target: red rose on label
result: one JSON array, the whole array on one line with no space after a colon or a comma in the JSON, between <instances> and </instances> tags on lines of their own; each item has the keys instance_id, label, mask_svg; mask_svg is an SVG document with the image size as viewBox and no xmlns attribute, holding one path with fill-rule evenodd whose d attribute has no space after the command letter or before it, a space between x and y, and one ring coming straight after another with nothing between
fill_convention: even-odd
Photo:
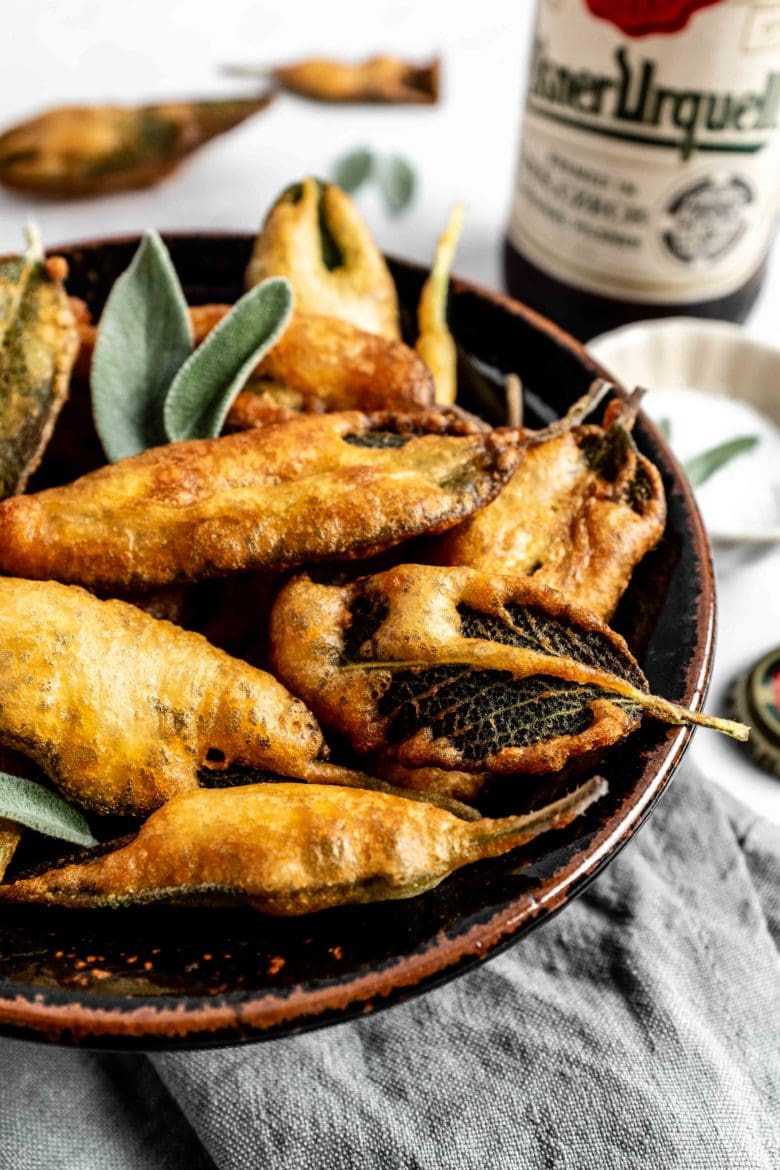
<instances>
[{"instance_id":1,"label":"red rose on label","mask_svg":"<svg viewBox=\"0 0 780 1170\"><path fill-rule=\"evenodd\" d=\"M691 16L699 9L721 3L723 0L585 0L587 6L594 15L609 21L615 25L626 35L636 37L652 34L674 33L684 28Z\"/></svg>"}]
</instances>

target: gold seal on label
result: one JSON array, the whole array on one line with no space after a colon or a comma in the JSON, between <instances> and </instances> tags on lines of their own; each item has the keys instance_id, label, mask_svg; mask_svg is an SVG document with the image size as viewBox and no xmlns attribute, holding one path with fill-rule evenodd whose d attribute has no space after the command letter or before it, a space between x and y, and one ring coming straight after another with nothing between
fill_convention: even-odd
<instances>
[{"instance_id":1,"label":"gold seal on label","mask_svg":"<svg viewBox=\"0 0 780 1170\"><path fill-rule=\"evenodd\" d=\"M780 778L780 647L776 647L766 654L732 684L729 696L729 703L735 717L751 725L751 735L745 746L754 761L765 770Z\"/></svg>"}]
</instances>

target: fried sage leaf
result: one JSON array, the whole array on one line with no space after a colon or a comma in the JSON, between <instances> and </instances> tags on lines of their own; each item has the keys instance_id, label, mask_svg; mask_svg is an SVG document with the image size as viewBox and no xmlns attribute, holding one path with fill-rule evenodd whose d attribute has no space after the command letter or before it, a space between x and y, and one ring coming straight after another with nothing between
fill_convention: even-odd
<instances>
[{"instance_id":1,"label":"fried sage leaf","mask_svg":"<svg viewBox=\"0 0 780 1170\"><path fill-rule=\"evenodd\" d=\"M96 845L96 841L82 813L56 793L31 780L10 775L0 771L0 817L48 836L82 846Z\"/></svg>"},{"instance_id":2,"label":"fried sage leaf","mask_svg":"<svg viewBox=\"0 0 780 1170\"><path fill-rule=\"evenodd\" d=\"M264 913L289 916L317 912L331 907L413 897L431 889L459 867L506 853L551 830L563 828L606 792L605 781L595 778L553 804L526 815L465 821L434 805L376 791L311 785L276 783L188 793L175 798L148 819L134 839L106 854L0 886L0 901L59 905L67 908L134 905L160 901L245 901Z\"/></svg>"},{"instance_id":3,"label":"fried sage leaf","mask_svg":"<svg viewBox=\"0 0 780 1170\"><path fill-rule=\"evenodd\" d=\"M112 462L166 442L163 424L163 406L166 394L175 376L192 351L193 335L185 298L167 249L157 231L146 231L129 267L114 283L101 318L91 369L91 388L94 422L106 455Z\"/></svg>"},{"instance_id":4,"label":"fried sage leaf","mask_svg":"<svg viewBox=\"0 0 780 1170\"><path fill-rule=\"evenodd\" d=\"M271 94L256 98L177 102L136 106L93 106L56 108L6 131L0 138L0 184L30 192L59 197L97 195L150 185L172 172L184 158L213 138L229 130L269 105Z\"/></svg>"},{"instance_id":5,"label":"fried sage leaf","mask_svg":"<svg viewBox=\"0 0 780 1170\"><path fill-rule=\"evenodd\" d=\"M606 620L612 615L640 559L658 543L665 529L666 507L663 485L655 465L638 453L628 429L633 402L611 409L604 428L592 425L566 427L541 441L534 437L528 444L522 461L499 497L474 517L429 545L429 558L439 564L467 565L488 573L527 574L543 584L551 586Z\"/></svg>"},{"instance_id":6,"label":"fried sage leaf","mask_svg":"<svg viewBox=\"0 0 780 1170\"><path fill-rule=\"evenodd\" d=\"M438 58L420 65L389 56L376 56L359 63L351 63L329 58L310 59L269 70L252 66L228 66L226 71L232 75L269 80L288 92L316 101L331 103L356 102L407 104L430 104L438 101L440 81L440 62Z\"/></svg>"},{"instance_id":7,"label":"fried sage leaf","mask_svg":"<svg viewBox=\"0 0 780 1170\"><path fill-rule=\"evenodd\" d=\"M451 412L432 410L406 415L367 415L356 412L301 416L283 424L212 439L170 444L95 471L68 485L0 503L0 569L13 575L67 581L108 591L140 589L323 560L363 557L425 532L442 532L495 496L519 459L516 432L490 432Z\"/></svg>"},{"instance_id":8,"label":"fried sage leaf","mask_svg":"<svg viewBox=\"0 0 780 1170\"><path fill-rule=\"evenodd\" d=\"M70 375L78 347L77 326L63 287L67 267L61 258L44 259L37 237L32 234L30 246L25 256L11 258L0 263L0 497L23 491L29 477L38 465L68 392Z\"/></svg>"},{"instance_id":9,"label":"fried sage leaf","mask_svg":"<svg viewBox=\"0 0 780 1170\"><path fill-rule=\"evenodd\" d=\"M66 796L95 811L144 815L175 793L197 787L201 769L219 771L232 764L274 769L289 776L304 776L326 750L315 718L270 675L212 647L203 637L154 618L122 601L101 601L83 590L58 584L1 578L0 589L0 744L19 750L32 759Z\"/></svg>"},{"instance_id":10,"label":"fried sage leaf","mask_svg":"<svg viewBox=\"0 0 780 1170\"><path fill-rule=\"evenodd\" d=\"M256 240L246 275L246 284L250 288L271 276L285 276L293 286L297 311L324 315L348 321L362 329L395 340L400 338L398 297L387 264L349 196L335 185L307 178L286 190L277 200L268 214Z\"/></svg>"},{"instance_id":11,"label":"fried sage leaf","mask_svg":"<svg viewBox=\"0 0 780 1170\"><path fill-rule=\"evenodd\" d=\"M231 405L253 370L283 333L292 316L293 292L286 278L277 277L266 280L245 294L181 367L170 385L165 400L163 415L166 436L171 441L217 437L220 433Z\"/></svg>"},{"instance_id":12,"label":"fried sage leaf","mask_svg":"<svg viewBox=\"0 0 780 1170\"><path fill-rule=\"evenodd\" d=\"M748 730L742 725L706 717L649 694L646 681L623 640L584 609L528 578L488 576L470 569L403 565L342 587L316 584L303 575L287 584L278 595L271 618L272 656L279 676L327 725L346 735L357 752L383 751L406 767L433 767L502 773L559 771L571 758L609 746L638 727L643 712L670 723L703 723L744 739Z\"/></svg>"},{"instance_id":13,"label":"fried sage leaf","mask_svg":"<svg viewBox=\"0 0 780 1170\"><path fill-rule=\"evenodd\" d=\"M455 342L447 326L446 314L450 273L462 227L465 210L464 205L459 203L454 206L444 232L438 241L431 272L423 287L418 308L418 321L419 333L415 349L433 374L436 390L436 401L445 404L453 403L457 395L457 351Z\"/></svg>"},{"instance_id":14,"label":"fried sage leaf","mask_svg":"<svg viewBox=\"0 0 780 1170\"><path fill-rule=\"evenodd\" d=\"M255 368L227 414L226 427L231 430L264 425L293 417L295 413L317 413L341 410L400 411L432 406L434 397L432 374L411 347L366 331L338 318L296 312L280 338ZM192 307L190 311L197 342L207 335L227 314L231 306L215 304Z\"/></svg>"}]
</instances>

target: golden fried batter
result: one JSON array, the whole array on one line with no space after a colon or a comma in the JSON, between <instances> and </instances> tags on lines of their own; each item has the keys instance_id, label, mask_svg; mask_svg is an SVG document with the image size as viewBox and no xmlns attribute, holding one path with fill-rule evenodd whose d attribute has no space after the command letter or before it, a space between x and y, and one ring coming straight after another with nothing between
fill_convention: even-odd
<instances>
[{"instance_id":1,"label":"golden fried batter","mask_svg":"<svg viewBox=\"0 0 780 1170\"><path fill-rule=\"evenodd\" d=\"M401 104L432 104L438 100L440 79L440 60L436 58L423 64L414 64L398 58L383 55L373 57L358 63L347 62L330 58L313 58L274 68L269 75L281 88L311 100L332 103L371 102Z\"/></svg>"},{"instance_id":2,"label":"golden fried batter","mask_svg":"<svg viewBox=\"0 0 780 1170\"><path fill-rule=\"evenodd\" d=\"M197 787L199 770L236 764L271 769L286 775L306 776L311 765L325 750L315 718L272 677L212 647L203 637L150 617L136 607L120 601L100 601L82 589L57 584L0 578L0 743L27 754L72 800L99 811L145 814L176 793Z\"/></svg>"},{"instance_id":3,"label":"golden fried batter","mask_svg":"<svg viewBox=\"0 0 780 1170\"><path fill-rule=\"evenodd\" d=\"M299 411L316 412L358 409L366 411L385 410L404 410L431 406L434 400L433 378L425 363L407 345L358 328L347 321L315 314L296 313L282 336L259 364L229 412L227 426L231 429L262 425ZM229 311L230 306L210 305L191 309L197 344Z\"/></svg>"},{"instance_id":4,"label":"golden fried batter","mask_svg":"<svg viewBox=\"0 0 780 1170\"><path fill-rule=\"evenodd\" d=\"M565 827L606 791L605 781L595 778L561 800L530 814L499 819L463 820L436 806L381 792L360 789L277 783L180 794L152 815L132 840L109 853L0 886L0 900L77 907L137 905L161 900L242 901L269 915L299 915L338 906L412 897L432 888L459 867L513 850L544 832Z\"/></svg>"},{"instance_id":5,"label":"golden fried batter","mask_svg":"<svg viewBox=\"0 0 780 1170\"><path fill-rule=\"evenodd\" d=\"M605 620L612 615L640 559L657 544L665 528L666 511L663 484L655 466L638 453L619 416L607 432L596 426L579 426L528 448L520 465L493 503L431 545L431 559L437 564L468 565L488 573L529 574L536 580L556 589Z\"/></svg>"},{"instance_id":6,"label":"golden fried batter","mask_svg":"<svg viewBox=\"0 0 780 1170\"><path fill-rule=\"evenodd\" d=\"M0 183L9 187L55 197L78 197L146 186L171 173L183 159L205 143L236 126L269 105L273 95L269 94L255 98L166 103L141 106L91 106L54 108L0 134Z\"/></svg>"},{"instance_id":7,"label":"golden fried batter","mask_svg":"<svg viewBox=\"0 0 780 1170\"><path fill-rule=\"evenodd\" d=\"M432 767L406 767L396 759L386 756L381 750L367 760L367 767L370 773L397 788L463 802L468 804L478 799L490 777L490 772L469 772Z\"/></svg>"},{"instance_id":8,"label":"golden fried batter","mask_svg":"<svg viewBox=\"0 0 780 1170\"><path fill-rule=\"evenodd\" d=\"M322 722L344 734L359 753L381 752L405 766L501 773L558 771L572 758L607 747L638 727L643 711L671 723L705 723L743 739L746 728L683 709L647 693L647 682L623 640L586 610L530 578L490 576L468 568L402 565L343 586L320 585L301 575L279 592L271 617L271 654L278 676L308 704Z\"/></svg>"},{"instance_id":9,"label":"golden fried batter","mask_svg":"<svg viewBox=\"0 0 780 1170\"><path fill-rule=\"evenodd\" d=\"M103 591L145 588L222 576L239 571L366 556L424 532L442 532L494 497L519 459L516 434L485 431L451 413L433 410L405 416L350 412L300 417L285 423L215 439L174 443L103 467L66 486L0 503L0 570L13 575L84 584Z\"/></svg>"},{"instance_id":10,"label":"golden fried batter","mask_svg":"<svg viewBox=\"0 0 780 1170\"><path fill-rule=\"evenodd\" d=\"M435 401L441 404L453 404L457 396L457 347L447 325L447 304L451 269L462 227L465 210L464 204L455 204L445 230L438 241L430 274L422 288L418 308L418 337L414 348L433 374L435 386Z\"/></svg>"},{"instance_id":11,"label":"golden fried batter","mask_svg":"<svg viewBox=\"0 0 780 1170\"><path fill-rule=\"evenodd\" d=\"M0 261L0 497L22 491L40 462L68 393L70 376L78 346L76 322L63 286L68 267L61 257L44 258L34 231L28 253Z\"/></svg>"},{"instance_id":12,"label":"golden fried batter","mask_svg":"<svg viewBox=\"0 0 780 1170\"><path fill-rule=\"evenodd\" d=\"M398 300L395 285L382 255L350 197L334 184L320 184L311 177L285 191L271 208L258 235L246 275L247 287L252 287L271 276L285 276L295 291L295 303L297 311L336 317L350 322L362 329L396 340L400 337Z\"/></svg>"}]
</instances>

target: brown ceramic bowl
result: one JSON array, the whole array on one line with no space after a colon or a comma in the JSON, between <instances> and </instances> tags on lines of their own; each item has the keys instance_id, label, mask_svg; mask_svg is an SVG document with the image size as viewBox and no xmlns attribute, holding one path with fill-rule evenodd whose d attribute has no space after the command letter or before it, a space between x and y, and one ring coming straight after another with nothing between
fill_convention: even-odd
<instances>
[{"instance_id":1,"label":"brown ceramic bowl","mask_svg":"<svg viewBox=\"0 0 780 1170\"><path fill-rule=\"evenodd\" d=\"M260 1040L337 1022L399 1003L463 972L501 950L566 906L633 836L667 786L692 733L646 720L639 731L605 757L601 770L610 782L609 794L576 823L503 858L464 869L424 896L406 901L332 911L294 920L270 920L248 910L225 912L154 909L93 912L4 909L0 923L0 1029L8 1035L109 1048L182 1048ZM714 624L713 578L707 542L690 489L658 431L641 415L635 428L638 445L660 467L668 498L668 526L662 545L637 571L615 621L637 654L655 691L695 707L701 704L710 672ZM514 301L456 281L452 288L450 320L464 355L464 382L475 406L488 414L497 410L501 374L517 371L539 416L562 413L601 371L578 343L546 320ZM249 235L180 235L167 240L190 303L235 300L252 243ZM70 291L86 298L97 315L114 278L125 268L138 242L135 238L59 248L70 260ZM392 262L403 305L414 306L425 273L415 265ZM74 426L76 414L63 415L60 427Z\"/></svg>"}]
</instances>

